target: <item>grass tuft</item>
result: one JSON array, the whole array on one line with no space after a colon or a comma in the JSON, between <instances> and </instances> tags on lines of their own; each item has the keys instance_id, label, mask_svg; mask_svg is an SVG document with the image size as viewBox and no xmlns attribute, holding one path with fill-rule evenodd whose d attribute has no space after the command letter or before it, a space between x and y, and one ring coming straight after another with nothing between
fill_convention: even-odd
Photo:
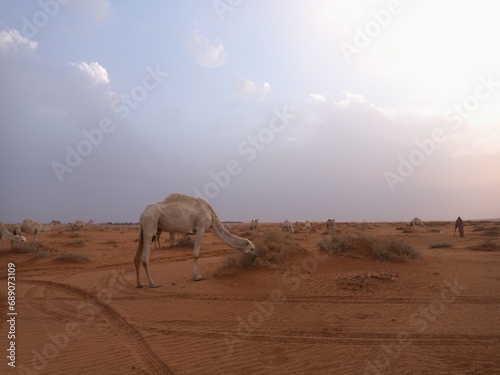
<instances>
[{"instance_id":1,"label":"grass tuft","mask_svg":"<svg viewBox=\"0 0 500 375\"><path fill-rule=\"evenodd\" d=\"M431 249L440 248L450 248L454 245L448 242L435 242L437 243L433 243L429 244L429 248Z\"/></svg>"},{"instance_id":2,"label":"grass tuft","mask_svg":"<svg viewBox=\"0 0 500 375\"><path fill-rule=\"evenodd\" d=\"M406 261L409 258L420 258L421 256L419 251L401 240L393 239L378 239L374 241L373 253L380 259L385 261L400 262Z\"/></svg>"},{"instance_id":3,"label":"grass tuft","mask_svg":"<svg viewBox=\"0 0 500 375\"><path fill-rule=\"evenodd\" d=\"M499 244L491 239L487 239L482 243L478 244L478 245L473 247L474 250L487 251L500 251L500 244Z\"/></svg>"},{"instance_id":4,"label":"grass tuft","mask_svg":"<svg viewBox=\"0 0 500 375\"><path fill-rule=\"evenodd\" d=\"M416 249L405 243L401 240L393 239L383 239L373 238L361 235L355 236L346 235L335 237L323 237L317 240L317 244L320 250L330 253L347 253L355 255L365 254L370 255L385 261L401 262L405 261L409 258L420 258L420 252Z\"/></svg>"},{"instance_id":5,"label":"grass tuft","mask_svg":"<svg viewBox=\"0 0 500 375\"><path fill-rule=\"evenodd\" d=\"M75 262L86 262L90 260L89 257L83 254L77 253L62 253L55 259L60 261Z\"/></svg>"},{"instance_id":6,"label":"grass tuft","mask_svg":"<svg viewBox=\"0 0 500 375\"><path fill-rule=\"evenodd\" d=\"M255 237L253 241L256 247L257 252L256 256L240 253L234 253L228 256L223 264L223 268L232 268L236 267L245 268L250 268L271 267L282 264L296 255L304 251L303 247L295 241L289 233L284 233L273 231L265 231L262 235Z\"/></svg>"},{"instance_id":7,"label":"grass tuft","mask_svg":"<svg viewBox=\"0 0 500 375\"><path fill-rule=\"evenodd\" d=\"M83 239L74 239L76 240L72 240L67 243L67 246L74 247L84 247L86 245L86 241Z\"/></svg>"}]
</instances>

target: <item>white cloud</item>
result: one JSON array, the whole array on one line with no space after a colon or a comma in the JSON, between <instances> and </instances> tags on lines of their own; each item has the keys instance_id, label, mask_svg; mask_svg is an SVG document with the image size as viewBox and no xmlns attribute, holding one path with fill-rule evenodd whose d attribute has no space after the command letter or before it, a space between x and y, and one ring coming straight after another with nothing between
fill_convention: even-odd
<instances>
[{"instance_id":1,"label":"white cloud","mask_svg":"<svg viewBox=\"0 0 500 375\"><path fill-rule=\"evenodd\" d=\"M342 94L345 98L338 101L334 101L335 104L342 107L347 107L351 105L353 103L359 103L363 104L367 103L372 104L361 94L353 93L349 91L342 91Z\"/></svg>"},{"instance_id":2,"label":"white cloud","mask_svg":"<svg viewBox=\"0 0 500 375\"><path fill-rule=\"evenodd\" d=\"M315 100L320 101L324 101L322 102L326 101L326 97L325 96L321 94L312 93L308 95L310 96L310 97Z\"/></svg>"},{"instance_id":3,"label":"white cloud","mask_svg":"<svg viewBox=\"0 0 500 375\"><path fill-rule=\"evenodd\" d=\"M20 47L25 48L32 51L36 50L38 43L35 41L30 40L21 35L19 31L15 29L4 30L0 31L0 49L13 49L14 52L18 52Z\"/></svg>"},{"instance_id":4,"label":"white cloud","mask_svg":"<svg viewBox=\"0 0 500 375\"><path fill-rule=\"evenodd\" d=\"M254 95L261 101L265 100L271 89L270 83L266 82L260 87L254 82L248 79L242 77L238 77L234 86L234 91L241 97L245 99L249 98L250 96Z\"/></svg>"},{"instance_id":5,"label":"white cloud","mask_svg":"<svg viewBox=\"0 0 500 375\"><path fill-rule=\"evenodd\" d=\"M91 79L95 85L108 84L110 81L106 69L96 62L87 63L85 62L78 63L72 63L71 65L75 67L80 71L87 75Z\"/></svg>"},{"instance_id":6,"label":"white cloud","mask_svg":"<svg viewBox=\"0 0 500 375\"><path fill-rule=\"evenodd\" d=\"M211 40L200 32L200 25L195 25L192 32L192 47L194 51L196 60L199 65L206 68L215 68L223 66L226 62L227 54L224 48L222 41L215 39Z\"/></svg>"}]
</instances>

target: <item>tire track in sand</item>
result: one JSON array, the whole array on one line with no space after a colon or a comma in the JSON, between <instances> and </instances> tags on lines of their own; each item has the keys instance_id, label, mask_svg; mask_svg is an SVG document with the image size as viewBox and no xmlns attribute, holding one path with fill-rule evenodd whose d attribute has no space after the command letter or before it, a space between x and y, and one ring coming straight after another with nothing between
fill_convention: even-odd
<instances>
[{"instance_id":1,"label":"tire track in sand","mask_svg":"<svg viewBox=\"0 0 500 375\"><path fill-rule=\"evenodd\" d=\"M102 317L108 322L119 335L136 357L142 365L147 374L158 375L166 375L164 374L174 375L174 373L167 364L166 364L157 356L144 339L137 329L128 323L124 318L108 305L102 302L95 296L81 289L67 285L58 283L52 281L34 280L26 280L23 282L54 289L77 296L83 299L94 307L98 313Z\"/></svg>"}]
</instances>

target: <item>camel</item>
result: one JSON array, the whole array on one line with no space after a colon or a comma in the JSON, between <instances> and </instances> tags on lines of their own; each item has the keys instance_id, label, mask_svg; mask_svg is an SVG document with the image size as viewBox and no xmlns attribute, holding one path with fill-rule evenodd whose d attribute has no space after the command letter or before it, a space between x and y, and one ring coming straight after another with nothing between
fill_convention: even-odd
<instances>
[{"instance_id":1,"label":"camel","mask_svg":"<svg viewBox=\"0 0 500 375\"><path fill-rule=\"evenodd\" d=\"M259 219L252 219L250 223L250 230L257 229Z\"/></svg>"},{"instance_id":2,"label":"camel","mask_svg":"<svg viewBox=\"0 0 500 375\"><path fill-rule=\"evenodd\" d=\"M173 193L166 197L163 201L148 205L140 216L140 229L138 246L134 260L138 288L143 287L139 273L141 262L145 270L151 288L157 287L150 273L149 266L150 245L153 238L159 229L170 232L178 232L184 234L195 234L195 239L193 254L193 281L202 280L202 276L197 273L197 262L204 233L208 228L212 228L221 241L231 247L244 253L256 255L255 245L247 239L236 236L225 229L213 208L206 200L177 193Z\"/></svg>"},{"instance_id":3,"label":"camel","mask_svg":"<svg viewBox=\"0 0 500 375\"><path fill-rule=\"evenodd\" d=\"M412 230L413 226L420 226L424 228L428 231L430 230L425 226L425 225L420 218L416 217L410 222L410 227Z\"/></svg>"},{"instance_id":4,"label":"camel","mask_svg":"<svg viewBox=\"0 0 500 375\"><path fill-rule=\"evenodd\" d=\"M464 232L464 223L460 216L458 217L455 223L455 227L453 236L455 236L456 230L458 226L460 237L465 237Z\"/></svg>"},{"instance_id":5,"label":"camel","mask_svg":"<svg viewBox=\"0 0 500 375\"><path fill-rule=\"evenodd\" d=\"M1 221L0 224L0 242L3 236L4 236L13 243L12 242L24 243L28 242L24 236L18 235L14 235L9 232L6 227Z\"/></svg>"},{"instance_id":6,"label":"camel","mask_svg":"<svg viewBox=\"0 0 500 375\"><path fill-rule=\"evenodd\" d=\"M36 241L37 237L40 232L45 232L50 230L55 224L60 224L60 221L52 220L51 224L43 224L39 222L35 221L31 219L26 219L21 223L19 223L14 226L13 233L14 235L18 235L22 232L29 234L34 234L33 243L37 242Z\"/></svg>"},{"instance_id":7,"label":"camel","mask_svg":"<svg viewBox=\"0 0 500 375\"><path fill-rule=\"evenodd\" d=\"M75 228L79 228L83 234L83 228L86 226L84 225L88 225L94 222L92 221L94 220L90 220L86 223L80 220L76 220L72 225L71 230L71 232L73 232Z\"/></svg>"},{"instance_id":8,"label":"camel","mask_svg":"<svg viewBox=\"0 0 500 375\"><path fill-rule=\"evenodd\" d=\"M295 233L292 224L287 220L285 220L282 224L282 232L287 231L291 231L289 232Z\"/></svg>"},{"instance_id":9,"label":"camel","mask_svg":"<svg viewBox=\"0 0 500 375\"><path fill-rule=\"evenodd\" d=\"M334 219L328 219L326 222L327 231L328 229L332 229L334 225L335 221Z\"/></svg>"},{"instance_id":10,"label":"camel","mask_svg":"<svg viewBox=\"0 0 500 375\"><path fill-rule=\"evenodd\" d=\"M308 236L310 235L311 225L309 220L306 220L306 222L304 224L305 229Z\"/></svg>"}]
</instances>

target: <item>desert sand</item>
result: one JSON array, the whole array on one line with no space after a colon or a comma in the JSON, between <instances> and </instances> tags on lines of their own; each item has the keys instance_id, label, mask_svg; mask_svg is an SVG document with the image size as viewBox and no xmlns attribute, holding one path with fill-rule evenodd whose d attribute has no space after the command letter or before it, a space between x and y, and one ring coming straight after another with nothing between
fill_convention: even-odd
<instances>
[{"instance_id":1,"label":"desert sand","mask_svg":"<svg viewBox=\"0 0 500 375\"><path fill-rule=\"evenodd\" d=\"M325 223L313 222L309 237L300 225L296 234L288 234L306 250L280 266L257 268L223 268L224 260L236 251L224 245L211 230L204 236L198 267L204 281L192 282L192 251L186 247L167 247L168 234L162 236L162 249L152 249L150 261L152 273L160 288L136 288L133 259L137 246L138 226L88 225L83 232L72 233L65 225L40 234L38 241L44 246L34 251L12 250L5 238L0 242L1 325L0 334L3 351L9 353L10 340L15 344L15 368L8 367L9 360L4 354L0 363L1 374L475 374L500 374L500 251L476 250L487 239L499 244L498 222L466 222L465 238L453 237L453 222L427 222L429 232L419 227L407 232L408 223L336 223L332 236L348 234L401 239L420 251L422 258L399 262L380 261L362 249L341 253L320 252L317 245L318 238L325 235ZM7 274L9 262L15 265L15 330L8 321ZM231 224L231 232L256 238L267 230L281 231L279 223L259 223L257 230L250 232L248 223ZM446 243L449 247L429 248L435 243ZM64 253L70 253L69 260L58 259ZM15 339L7 339L13 331Z\"/></svg>"}]
</instances>

